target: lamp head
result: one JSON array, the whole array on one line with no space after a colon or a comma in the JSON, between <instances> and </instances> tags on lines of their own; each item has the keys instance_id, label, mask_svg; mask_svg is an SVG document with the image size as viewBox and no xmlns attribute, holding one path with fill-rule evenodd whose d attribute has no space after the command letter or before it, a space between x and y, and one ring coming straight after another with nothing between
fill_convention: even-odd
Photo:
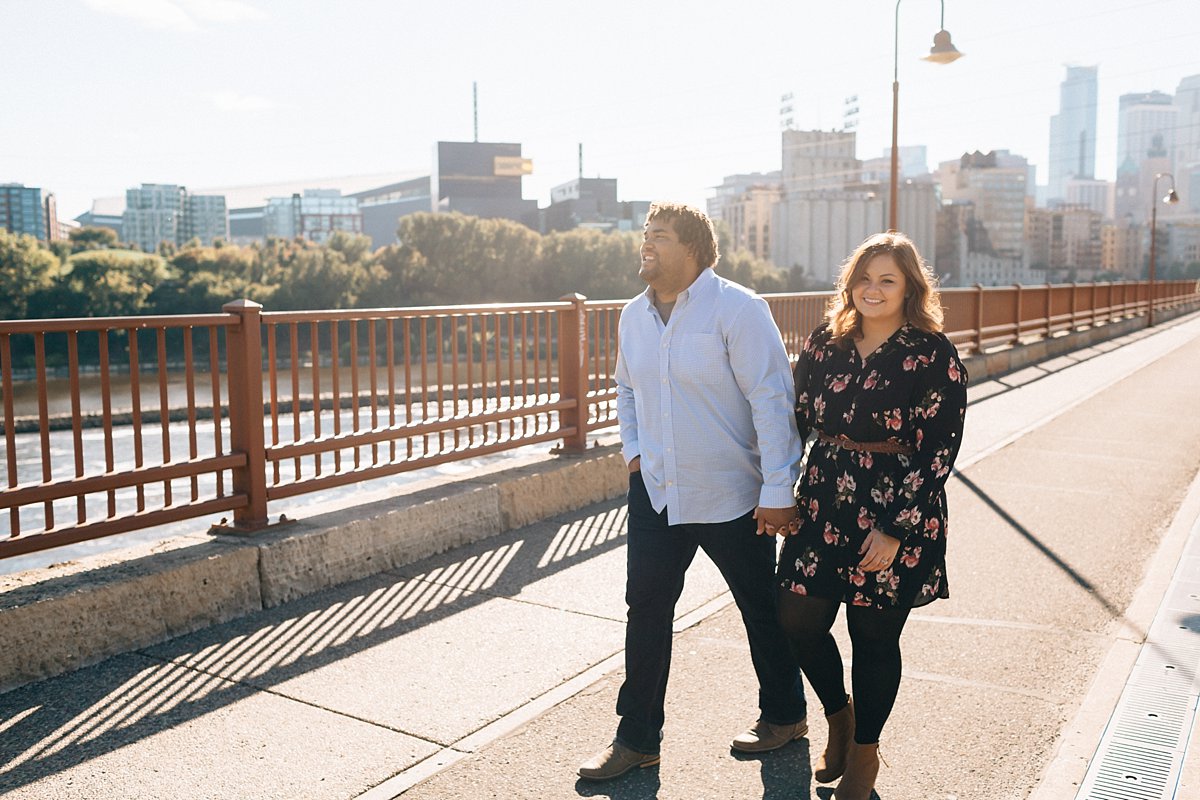
<instances>
[{"instance_id":1,"label":"lamp head","mask_svg":"<svg viewBox=\"0 0 1200 800\"><path fill-rule=\"evenodd\" d=\"M1170 204L1175 204L1179 202L1179 198L1175 189L1173 187L1165 197L1164 195L1163 202Z\"/></svg>"},{"instance_id":2,"label":"lamp head","mask_svg":"<svg viewBox=\"0 0 1200 800\"><path fill-rule=\"evenodd\" d=\"M922 59L933 63L946 64L953 62L964 55L952 43L950 33L943 29L937 32L934 37L934 42L930 50L930 54Z\"/></svg>"}]
</instances>

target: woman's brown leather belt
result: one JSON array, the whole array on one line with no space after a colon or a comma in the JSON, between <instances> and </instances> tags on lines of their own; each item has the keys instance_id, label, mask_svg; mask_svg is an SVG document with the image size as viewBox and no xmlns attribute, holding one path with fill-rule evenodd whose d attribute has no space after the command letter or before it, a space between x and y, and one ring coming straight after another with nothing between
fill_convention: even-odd
<instances>
[{"instance_id":1,"label":"woman's brown leather belt","mask_svg":"<svg viewBox=\"0 0 1200 800\"><path fill-rule=\"evenodd\" d=\"M911 455L915 452L915 448L911 445L891 439L885 441L871 442L857 442L843 435L833 436L819 430L815 433L820 441L836 445L842 448L858 452Z\"/></svg>"}]
</instances>

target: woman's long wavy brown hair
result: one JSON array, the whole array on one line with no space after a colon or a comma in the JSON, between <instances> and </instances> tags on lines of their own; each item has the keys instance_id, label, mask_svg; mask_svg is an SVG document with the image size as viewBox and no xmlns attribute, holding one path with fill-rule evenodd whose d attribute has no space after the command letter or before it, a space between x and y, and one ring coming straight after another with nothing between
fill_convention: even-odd
<instances>
[{"instance_id":1,"label":"woman's long wavy brown hair","mask_svg":"<svg viewBox=\"0 0 1200 800\"><path fill-rule=\"evenodd\" d=\"M943 314L936 279L909 238L901 233L890 232L871 235L850 255L844 263L826 313L833 339L840 342L860 338L862 334L862 322L851 296L851 289L861 277L871 259L880 254L890 254L900 268L906 280L905 318L911 324L924 332L940 332L943 327Z\"/></svg>"}]
</instances>

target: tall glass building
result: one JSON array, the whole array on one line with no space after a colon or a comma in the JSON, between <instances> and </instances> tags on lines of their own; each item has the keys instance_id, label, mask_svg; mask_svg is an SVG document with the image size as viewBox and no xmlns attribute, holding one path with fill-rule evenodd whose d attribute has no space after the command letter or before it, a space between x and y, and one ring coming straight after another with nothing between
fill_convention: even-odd
<instances>
[{"instance_id":1,"label":"tall glass building","mask_svg":"<svg viewBox=\"0 0 1200 800\"><path fill-rule=\"evenodd\" d=\"M1072 179L1089 179L1094 178L1097 119L1097 66L1067 66L1067 75L1060 88L1060 112L1051 118L1048 181L1048 199L1066 199L1068 181Z\"/></svg>"},{"instance_id":2,"label":"tall glass building","mask_svg":"<svg viewBox=\"0 0 1200 800\"><path fill-rule=\"evenodd\" d=\"M18 183L0 184L0 227L15 234L27 234L44 241L47 235L40 188L28 187Z\"/></svg>"}]
</instances>

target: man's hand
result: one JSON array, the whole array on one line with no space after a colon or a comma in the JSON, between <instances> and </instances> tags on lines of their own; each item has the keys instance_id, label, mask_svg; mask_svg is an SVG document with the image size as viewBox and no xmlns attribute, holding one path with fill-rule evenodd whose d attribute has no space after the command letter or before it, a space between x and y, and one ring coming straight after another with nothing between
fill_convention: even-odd
<instances>
[{"instance_id":1,"label":"man's hand","mask_svg":"<svg viewBox=\"0 0 1200 800\"><path fill-rule=\"evenodd\" d=\"M628 469L630 473L632 473L640 471L640 456L635 456L628 464Z\"/></svg>"},{"instance_id":2,"label":"man's hand","mask_svg":"<svg viewBox=\"0 0 1200 800\"><path fill-rule=\"evenodd\" d=\"M872 530L867 536L859 552L864 557L858 566L865 572L873 572L885 569L892 565L900 545L900 540L876 530Z\"/></svg>"},{"instance_id":3,"label":"man's hand","mask_svg":"<svg viewBox=\"0 0 1200 800\"><path fill-rule=\"evenodd\" d=\"M761 535L765 533L769 535L779 534L788 535L790 523L797 518L797 507L794 505L783 508L768 508L760 506L755 509L754 517L757 521L757 534Z\"/></svg>"}]
</instances>

